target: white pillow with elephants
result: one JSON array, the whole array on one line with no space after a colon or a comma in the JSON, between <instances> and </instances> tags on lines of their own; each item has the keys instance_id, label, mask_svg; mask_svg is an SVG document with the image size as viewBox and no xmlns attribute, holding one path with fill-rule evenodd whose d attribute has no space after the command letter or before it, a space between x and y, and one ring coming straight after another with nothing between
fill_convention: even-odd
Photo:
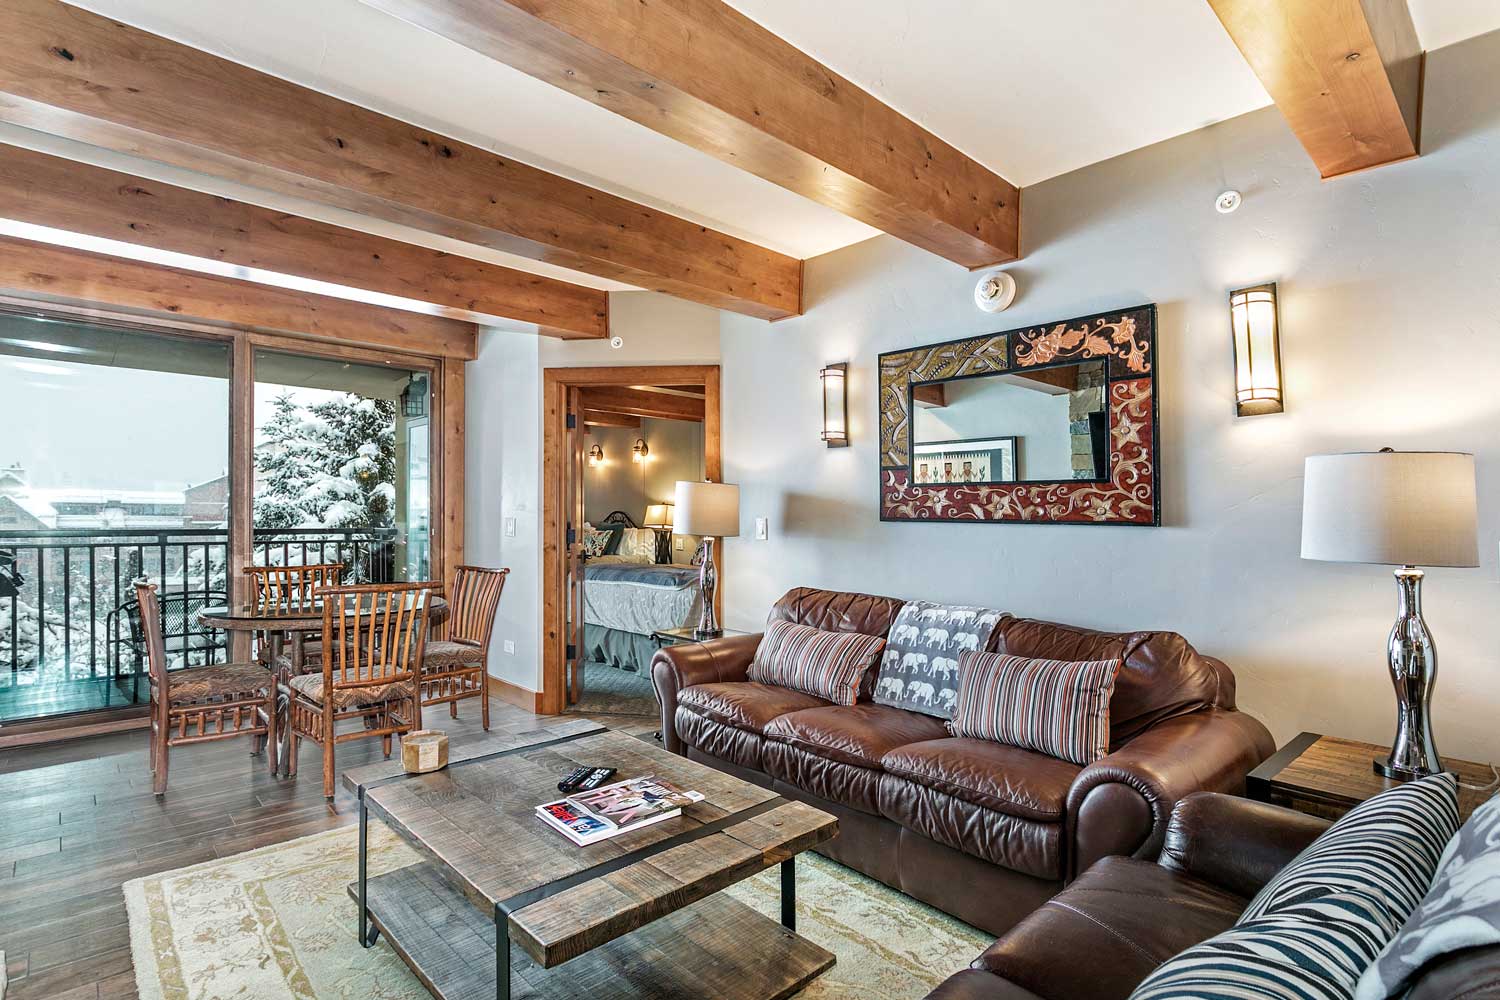
<instances>
[{"instance_id":1,"label":"white pillow with elephants","mask_svg":"<svg viewBox=\"0 0 1500 1000\"><path fill-rule=\"evenodd\" d=\"M955 606L916 601L905 604L891 627L880 666L873 699L876 703L950 720L957 697L958 660L961 653L985 650L1002 613L993 609L971 606Z\"/></svg>"}]
</instances>

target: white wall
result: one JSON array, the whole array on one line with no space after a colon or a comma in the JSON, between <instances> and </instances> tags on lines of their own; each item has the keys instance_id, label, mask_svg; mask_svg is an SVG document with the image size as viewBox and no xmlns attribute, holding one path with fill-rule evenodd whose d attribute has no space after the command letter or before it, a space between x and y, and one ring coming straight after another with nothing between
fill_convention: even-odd
<instances>
[{"instance_id":1,"label":"white wall","mask_svg":"<svg viewBox=\"0 0 1500 1000\"><path fill-rule=\"evenodd\" d=\"M541 689L541 411L542 370L546 367L613 366L644 364L711 364L719 362L719 316L713 309L650 292L611 293L611 330L625 340L618 350L605 341L569 342L499 329L481 331L479 357L466 368L466 559L479 565L506 565L512 569L500 606L489 661L492 675L531 691ZM516 536L502 534L506 517L516 517ZM513 655L503 652L507 638L516 644Z\"/></svg>"},{"instance_id":2,"label":"white wall","mask_svg":"<svg viewBox=\"0 0 1500 1000\"><path fill-rule=\"evenodd\" d=\"M1302 465L1306 454L1387 446L1476 452L1481 500L1481 569L1429 571L1427 616L1443 655L1435 711L1441 749L1448 753L1492 760L1500 698L1500 597L1495 556L1500 504L1500 77L1500 32L1429 55L1422 158L1324 183L1276 110L1257 112L1027 189L1024 203L1027 257L1013 268L1021 294L1003 317L980 314L971 303L975 275L885 236L806 262L806 316L774 324L723 314L725 480L742 485L742 519L770 518L770 541L728 540L724 589L729 626L756 628L779 593L799 583L970 603L1102 628L1172 628L1232 664L1240 680L1241 705L1267 721L1281 740L1305 728L1383 742L1392 730L1393 702L1382 650L1394 613L1394 586L1386 568L1304 562L1298 555ZM877 512L876 357L880 352L1144 303L1157 302L1164 526L1155 528L880 523ZM1226 291L1268 279L1280 281L1287 413L1235 419ZM849 360L851 448L826 450L819 441L819 367ZM1231 186L1245 193L1245 205L1231 217L1213 211L1214 195Z\"/></svg>"}]
</instances>

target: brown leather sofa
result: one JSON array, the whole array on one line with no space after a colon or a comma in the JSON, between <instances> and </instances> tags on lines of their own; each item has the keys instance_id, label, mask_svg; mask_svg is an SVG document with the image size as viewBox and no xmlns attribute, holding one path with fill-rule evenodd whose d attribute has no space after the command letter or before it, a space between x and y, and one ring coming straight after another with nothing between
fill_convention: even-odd
<instances>
[{"instance_id":1,"label":"brown leather sofa","mask_svg":"<svg viewBox=\"0 0 1500 1000\"><path fill-rule=\"evenodd\" d=\"M999 939L965 970L952 976L929 995L928 1000L1124 1000L1160 963L1233 925L1256 892L1328 826L1328 822L1287 809L1227 795L1206 793L1186 796L1175 808L1160 857L1156 863L1122 856L1101 859L1063 891ZM1500 997L1500 946L1469 949L1432 964L1416 983L1406 1000L1495 1000Z\"/></svg>"},{"instance_id":2,"label":"brown leather sofa","mask_svg":"<svg viewBox=\"0 0 1500 1000\"><path fill-rule=\"evenodd\" d=\"M1275 749L1270 735L1258 721L1234 709L1234 677L1222 662L1199 654L1178 634L1167 632L1105 633L1005 615L992 635L990 646L1020 655L1071 660L1119 658L1123 662L1111 703L1112 753L1086 767L992 742L951 737L941 719L870 703L874 670L858 705L841 707L805 693L747 681L759 634L665 648L653 658L653 679L662 709L662 737L667 749L818 806L839 817L841 834L820 848L822 853L994 934L1007 930L1097 860L1111 854L1150 859L1160 851L1173 805L1194 790L1242 791L1245 775ZM798 587L777 602L771 617L839 631L886 636L904 601L892 598Z\"/></svg>"}]
</instances>

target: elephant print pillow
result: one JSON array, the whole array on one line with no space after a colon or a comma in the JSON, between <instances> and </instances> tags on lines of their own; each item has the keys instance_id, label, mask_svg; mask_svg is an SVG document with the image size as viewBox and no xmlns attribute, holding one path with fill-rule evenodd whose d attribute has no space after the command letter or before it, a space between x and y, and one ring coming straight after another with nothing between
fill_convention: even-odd
<instances>
[{"instance_id":1,"label":"elephant print pillow","mask_svg":"<svg viewBox=\"0 0 1500 1000\"><path fill-rule=\"evenodd\" d=\"M902 609L891 628L880 667L874 695L876 703L951 720L957 694L958 660L962 652L987 650L990 637L1002 613L989 608L941 605L922 602L908 602Z\"/></svg>"}]
</instances>

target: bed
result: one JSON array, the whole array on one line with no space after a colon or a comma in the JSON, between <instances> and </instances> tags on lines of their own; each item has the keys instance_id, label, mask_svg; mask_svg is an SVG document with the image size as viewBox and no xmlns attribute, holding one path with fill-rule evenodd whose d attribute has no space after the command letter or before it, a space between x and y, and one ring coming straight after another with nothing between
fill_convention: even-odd
<instances>
[{"instance_id":1,"label":"bed","mask_svg":"<svg viewBox=\"0 0 1500 1000\"><path fill-rule=\"evenodd\" d=\"M648 553L645 547L646 535L636 535L642 546L633 550L627 547L623 554L600 554L584 561L583 639L585 660L646 676L656 645L650 638L654 631L684 627L698 621L702 608L697 567L647 562L654 557L654 543ZM639 531L630 515L616 510L600 521L600 527L618 525Z\"/></svg>"}]
</instances>

